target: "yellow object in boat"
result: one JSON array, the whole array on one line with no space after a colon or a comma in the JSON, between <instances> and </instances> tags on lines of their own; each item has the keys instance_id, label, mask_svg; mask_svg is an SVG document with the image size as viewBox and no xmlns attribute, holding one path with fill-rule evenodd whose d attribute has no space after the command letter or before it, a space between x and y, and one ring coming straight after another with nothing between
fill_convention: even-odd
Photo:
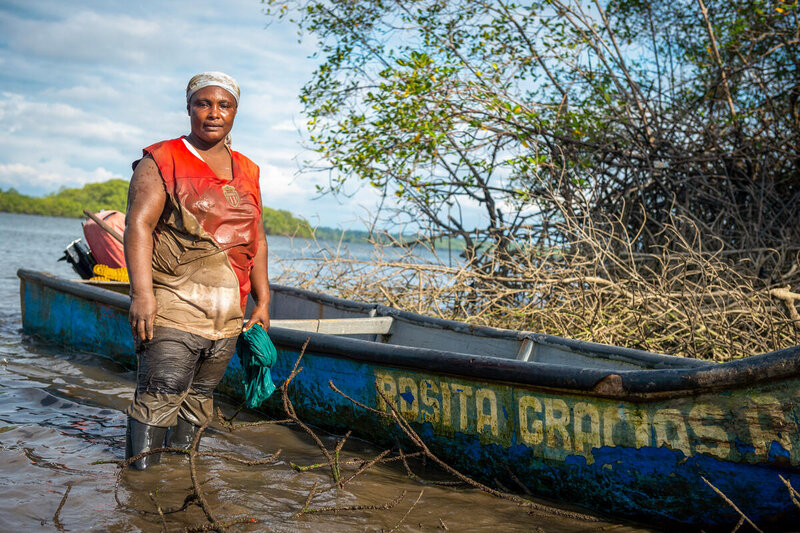
<instances>
[{"instance_id":1,"label":"yellow object in boat","mask_svg":"<svg viewBox=\"0 0 800 533\"><path fill-rule=\"evenodd\" d=\"M94 277L90 278L91 281L108 281L129 282L128 273L126 267L118 268L113 268L109 266L101 264L97 264L93 268Z\"/></svg>"}]
</instances>

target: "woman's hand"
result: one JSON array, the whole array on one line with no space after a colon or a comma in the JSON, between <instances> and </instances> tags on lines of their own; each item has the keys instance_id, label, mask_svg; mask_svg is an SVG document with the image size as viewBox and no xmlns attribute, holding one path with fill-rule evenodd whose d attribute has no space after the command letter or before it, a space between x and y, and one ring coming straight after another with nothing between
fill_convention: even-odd
<instances>
[{"instance_id":1,"label":"woman's hand","mask_svg":"<svg viewBox=\"0 0 800 533\"><path fill-rule=\"evenodd\" d=\"M247 332L255 323L260 323L263 329L266 331L270 328L270 320L268 304L258 305L254 308L249 320L242 330Z\"/></svg>"},{"instance_id":2,"label":"woman's hand","mask_svg":"<svg viewBox=\"0 0 800 533\"><path fill-rule=\"evenodd\" d=\"M153 337L153 324L157 309L155 297L152 292L141 295L132 296L129 312L129 320L134 338L141 340L151 340Z\"/></svg>"}]
</instances>

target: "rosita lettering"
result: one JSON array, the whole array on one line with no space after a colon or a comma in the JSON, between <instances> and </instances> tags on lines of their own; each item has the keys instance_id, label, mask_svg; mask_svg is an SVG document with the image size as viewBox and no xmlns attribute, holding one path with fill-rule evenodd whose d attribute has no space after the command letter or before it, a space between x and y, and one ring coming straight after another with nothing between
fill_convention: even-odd
<instances>
[{"instance_id":1,"label":"rosita lettering","mask_svg":"<svg viewBox=\"0 0 800 533\"><path fill-rule=\"evenodd\" d=\"M375 383L406 419L415 423L431 424L436 432L475 434L483 441L496 443L506 447L517 445L527 446L543 457L562 459L570 455L583 456L589 463L594 461L593 451L603 447L666 448L690 456L702 454L725 460L758 461L767 457L775 447L790 458L791 464L800 464L800 447L797 424L791 406L787 407L770 395L731 397L728 405L714 405L693 399L654 402L642 405L605 399L575 397L515 390L504 386L439 378L411 372L392 371L375 373ZM766 442L766 435L779 435L779 441ZM378 396L378 409L387 410L385 402Z\"/></svg>"}]
</instances>

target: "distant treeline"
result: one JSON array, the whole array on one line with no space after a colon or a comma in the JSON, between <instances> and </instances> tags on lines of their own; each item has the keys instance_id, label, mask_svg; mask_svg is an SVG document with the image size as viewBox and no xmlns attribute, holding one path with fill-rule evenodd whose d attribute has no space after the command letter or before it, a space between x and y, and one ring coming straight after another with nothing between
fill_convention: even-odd
<instances>
[{"instance_id":1,"label":"distant treeline","mask_svg":"<svg viewBox=\"0 0 800 533\"><path fill-rule=\"evenodd\" d=\"M57 192L40 197L34 197L21 194L13 188L4 191L0 189L0 212L81 218L85 208L95 212L103 209L125 211L126 207L129 182L121 179L114 179L103 182L88 184L80 188L61 189ZM262 216L266 232L271 235L312 237L313 227L306 221L293 215L287 211L264 207Z\"/></svg>"},{"instance_id":2,"label":"distant treeline","mask_svg":"<svg viewBox=\"0 0 800 533\"><path fill-rule=\"evenodd\" d=\"M95 212L103 209L125 211L127 202L128 182L120 179L113 179L105 182L88 184L81 188L63 189L57 192L41 197L34 197L21 194L12 188L5 191L0 190L0 212L79 218L84 216L82 210L87 209Z\"/></svg>"},{"instance_id":3,"label":"distant treeline","mask_svg":"<svg viewBox=\"0 0 800 533\"><path fill-rule=\"evenodd\" d=\"M0 189L0 212L81 218L85 209L95 212L102 209L124 211L126 207L129 182L121 179L114 179L103 182L88 184L80 188L62 189L57 192L40 197L35 197L22 194L12 188L5 190ZM262 211L262 218L266 234L273 235L306 238L315 237L322 240L340 240L344 242L368 242L369 232L356 230L342 230L326 227L314 227L307 221L285 210L269 208L265 206Z\"/></svg>"}]
</instances>

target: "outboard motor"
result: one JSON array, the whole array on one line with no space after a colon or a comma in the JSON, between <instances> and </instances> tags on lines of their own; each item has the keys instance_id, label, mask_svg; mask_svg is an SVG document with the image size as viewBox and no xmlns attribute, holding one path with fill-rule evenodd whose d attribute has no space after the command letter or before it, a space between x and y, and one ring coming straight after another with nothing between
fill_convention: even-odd
<instances>
[{"instance_id":1,"label":"outboard motor","mask_svg":"<svg viewBox=\"0 0 800 533\"><path fill-rule=\"evenodd\" d=\"M66 246L64 256L57 261L67 261L73 268L78 275L83 279L89 279L94 276L93 267L97 264L88 246L81 239L77 239Z\"/></svg>"}]
</instances>

